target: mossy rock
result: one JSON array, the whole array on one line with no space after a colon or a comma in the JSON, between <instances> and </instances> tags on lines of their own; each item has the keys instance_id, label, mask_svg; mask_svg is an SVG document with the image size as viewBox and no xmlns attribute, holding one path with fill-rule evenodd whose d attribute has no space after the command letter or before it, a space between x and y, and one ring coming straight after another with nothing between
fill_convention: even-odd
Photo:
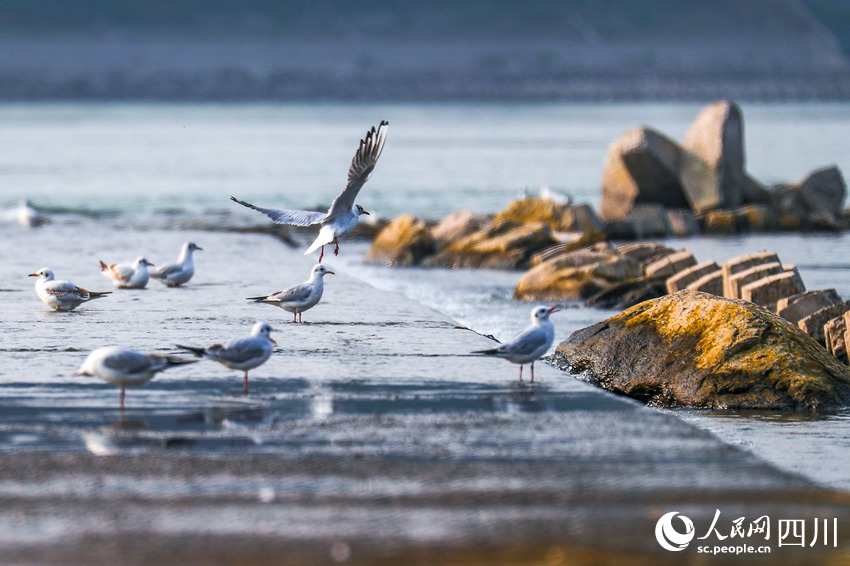
<instances>
[{"instance_id":1,"label":"mossy rock","mask_svg":"<svg viewBox=\"0 0 850 566\"><path fill-rule=\"evenodd\" d=\"M447 245L440 253L426 261L427 266L458 268L456 267L473 268L516 269L526 267L529 263L532 255L557 243L547 225L540 223L520 225L505 220Z\"/></svg>"},{"instance_id":2,"label":"mossy rock","mask_svg":"<svg viewBox=\"0 0 850 566\"><path fill-rule=\"evenodd\" d=\"M554 232L569 232L604 233L604 225L590 206L586 205L579 205L559 204L549 199L541 198L527 198L512 202L508 207L494 218L495 222L510 222L518 225L542 223L546 225Z\"/></svg>"},{"instance_id":3,"label":"mossy rock","mask_svg":"<svg viewBox=\"0 0 850 566\"><path fill-rule=\"evenodd\" d=\"M777 410L834 409L850 404L850 370L794 325L758 306L744 301L724 299L705 293L683 290L674 294L641 303L609 319L578 331L558 346L556 356L574 368L586 368L589 381L608 390L635 398L654 406L724 409L766 409Z\"/></svg>"},{"instance_id":4,"label":"mossy rock","mask_svg":"<svg viewBox=\"0 0 850 566\"><path fill-rule=\"evenodd\" d=\"M436 243L425 223L408 214L400 216L378 233L364 259L367 263L401 266L410 266L419 264L424 258L434 254L436 250Z\"/></svg>"},{"instance_id":5,"label":"mossy rock","mask_svg":"<svg viewBox=\"0 0 850 566\"><path fill-rule=\"evenodd\" d=\"M569 301L584 301L594 296L618 282L637 278L642 275L639 264L630 258L616 254L605 254L590 252L576 252L556 257L537 266L525 273L516 286L514 298L522 300ZM594 261L589 261L593 258L599 258Z\"/></svg>"}]
</instances>

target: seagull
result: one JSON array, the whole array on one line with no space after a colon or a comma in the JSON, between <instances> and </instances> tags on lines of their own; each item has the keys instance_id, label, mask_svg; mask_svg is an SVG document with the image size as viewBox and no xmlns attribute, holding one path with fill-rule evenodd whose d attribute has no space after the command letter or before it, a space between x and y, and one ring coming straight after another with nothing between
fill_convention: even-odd
<instances>
[{"instance_id":1,"label":"seagull","mask_svg":"<svg viewBox=\"0 0 850 566\"><path fill-rule=\"evenodd\" d=\"M549 319L550 315L558 310L558 306L546 307L541 306L533 309L531 314L532 324L516 335L509 341L495 348L486 350L472 352L472 353L499 357L520 365L519 379L522 380L522 370L524 364L531 362L531 382L534 382L534 362L545 354L552 345L554 338L554 325Z\"/></svg>"},{"instance_id":2,"label":"seagull","mask_svg":"<svg viewBox=\"0 0 850 566\"><path fill-rule=\"evenodd\" d=\"M323 258L324 246L333 243L335 247L334 254L339 255L339 240L353 230L357 224L360 214L371 214L354 202L359 192L370 176L383 149L388 129L388 121L382 121L377 129L373 127L362 140L349 168L347 185L341 194L336 197L327 213L312 211L261 208L231 196L233 201L267 215L276 223L303 226L321 224L321 228L317 237L305 253L305 256L321 248L319 263Z\"/></svg>"},{"instance_id":3,"label":"seagull","mask_svg":"<svg viewBox=\"0 0 850 566\"><path fill-rule=\"evenodd\" d=\"M116 288L133 289L141 289L145 288L149 280L148 266L155 266L144 257L140 257L131 264L112 264L108 265L100 260L101 271L112 281Z\"/></svg>"},{"instance_id":4,"label":"seagull","mask_svg":"<svg viewBox=\"0 0 850 566\"><path fill-rule=\"evenodd\" d=\"M161 281L164 284L170 287L174 287L179 286L189 281L192 277L194 273L193 251L203 251L203 249L192 242L186 242L183 246L179 257L176 264L169 264L151 272L149 276Z\"/></svg>"},{"instance_id":5,"label":"seagull","mask_svg":"<svg viewBox=\"0 0 850 566\"><path fill-rule=\"evenodd\" d=\"M58 311L71 311L84 302L95 299L102 298L112 292L92 292L63 280L55 280L54 272L48 268L43 268L36 272L28 275L32 277L38 277L35 285L35 289L39 297L45 304Z\"/></svg>"},{"instance_id":6,"label":"seagull","mask_svg":"<svg viewBox=\"0 0 850 566\"><path fill-rule=\"evenodd\" d=\"M18 207L11 212L12 216L17 219L18 223L25 227L34 228L42 225L50 221L43 214L36 209L34 207L29 199L23 199Z\"/></svg>"},{"instance_id":7,"label":"seagull","mask_svg":"<svg viewBox=\"0 0 850 566\"><path fill-rule=\"evenodd\" d=\"M267 323L258 321L252 328L251 336L231 340L225 344L217 343L205 348L177 345L178 348L189 351L200 357L205 357L216 361L228 368L244 371L244 394L248 395L248 372L266 362L273 352L273 347L276 342L271 338L270 333L277 330Z\"/></svg>"},{"instance_id":8,"label":"seagull","mask_svg":"<svg viewBox=\"0 0 850 566\"><path fill-rule=\"evenodd\" d=\"M321 262L312 268L311 277L304 283L292 286L282 291L264 296L249 297L248 299L257 303L264 303L276 306L293 313L293 322L301 322L302 313L318 304L323 294L323 277L327 274L335 274L335 272L327 269Z\"/></svg>"},{"instance_id":9,"label":"seagull","mask_svg":"<svg viewBox=\"0 0 850 566\"><path fill-rule=\"evenodd\" d=\"M117 347L103 347L92 351L87 357L78 371L73 374L97 377L120 386L120 410L124 411L125 388L143 386L148 382L160 371L176 366L195 362L199 360L156 354L148 354Z\"/></svg>"}]
</instances>

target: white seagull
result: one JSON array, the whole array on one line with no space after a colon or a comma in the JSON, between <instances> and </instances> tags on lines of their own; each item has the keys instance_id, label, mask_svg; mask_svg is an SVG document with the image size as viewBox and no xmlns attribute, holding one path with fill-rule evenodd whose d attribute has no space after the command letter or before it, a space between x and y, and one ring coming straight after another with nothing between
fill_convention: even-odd
<instances>
[{"instance_id":1,"label":"white seagull","mask_svg":"<svg viewBox=\"0 0 850 566\"><path fill-rule=\"evenodd\" d=\"M273 347L276 342L271 338L270 333L278 330L264 322L257 322L252 329L251 336L233 339L225 344L217 343L205 348L177 345L177 347L191 352L200 357L204 357L214 360L231 369L244 371L244 394L248 394L248 371L261 365L267 361L273 352Z\"/></svg>"},{"instance_id":2,"label":"white seagull","mask_svg":"<svg viewBox=\"0 0 850 566\"><path fill-rule=\"evenodd\" d=\"M141 353L133 350L116 347L104 347L92 351L87 357L78 371L73 374L97 377L120 386L120 410L124 410L125 387L142 387L153 378L156 373L174 366L197 362L197 359L188 359L165 355Z\"/></svg>"},{"instance_id":3,"label":"white seagull","mask_svg":"<svg viewBox=\"0 0 850 566\"><path fill-rule=\"evenodd\" d=\"M55 280L54 272L48 268L43 268L29 276L38 278L35 284L35 289L39 297L45 304L58 311L72 311L81 304L87 301L104 297L112 292L92 292L63 280Z\"/></svg>"},{"instance_id":4,"label":"white seagull","mask_svg":"<svg viewBox=\"0 0 850 566\"><path fill-rule=\"evenodd\" d=\"M323 294L323 277L327 274L336 274L321 264L317 264L312 269L310 278L302 284L295 285L279 292L264 296L249 297L248 299L257 303L264 303L279 307L293 314L293 322L301 322L302 313L318 304Z\"/></svg>"},{"instance_id":5,"label":"white seagull","mask_svg":"<svg viewBox=\"0 0 850 566\"><path fill-rule=\"evenodd\" d=\"M552 345L554 338L554 325L549 319L550 315L558 310L558 306L546 307L541 306L533 309L531 314L532 324L516 335L509 341L495 348L472 352L474 354L480 354L499 357L520 365L519 379L522 380L522 370L524 364L531 362L531 382L534 382L534 362L545 354Z\"/></svg>"},{"instance_id":6,"label":"white seagull","mask_svg":"<svg viewBox=\"0 0 850 566\"><path fill-rule=\"evenodd\" d=\"M112 264L108 265L104 262L100 261L101 270L113 283L116 288L133 289L141 289L145 288L149 280L149 275L148 266L155 266L146 257L140 257L130 264Z\"/></svg>"},{"instance_id":7,"label":"white seagull","mask_svg":"<svg viewBox=\"0 0 850 566\"><path fill-rule=\"evenodd\" d=\"M357 195L370 176L383 149L388 129L388 121L382 121L376 131L374 126L362 140L349 168L347 185L341 194L336 197L327 213L312 211L260 208L231 196L231 200L267 215L276 223L300 226L308 226L321 223L321 228L317 237L304 254L307 255L321 248L319 263L323 258L324 245L335 244L334 254L339 255L339 240L353 230L357 224L360 215L370 213L355 203Z\"/></svg>"},{"instance_id":8,"label":"white seagull","mask_svg":"<svg viewBox=\"0 0 850 566\"><path fill-rule=\"evenodd\" d=\"M204 250L192 242L186 242L183 246L179 257L176 264L169 264L150 272L150 276L161 281L164 284L170 287L174 287L179 286L189 281L192 277L194 273L193 252Z\"/></svg>"},{"instance_id":9,"label":"white seagull","mask_svg":"<svg viewBox=\"0 0 850 566\"><path fill-rule=\"evenodd\" d=\"M36 209L34 207L29 199L23 199L20 204L16 209L12 210L11 215L23 226L33 228L40 226L48 222L48 218Z\"/></svg>"}]
</instances>

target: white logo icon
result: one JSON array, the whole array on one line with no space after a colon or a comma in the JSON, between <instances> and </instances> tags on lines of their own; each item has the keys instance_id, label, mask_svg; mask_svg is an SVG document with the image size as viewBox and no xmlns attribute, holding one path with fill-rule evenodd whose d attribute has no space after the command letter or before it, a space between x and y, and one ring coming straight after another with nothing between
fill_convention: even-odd
<instances>
[{"instance_id":1,"label":"white logo icon","mask_svg":"<svg viewBox=\"0 0 850 566\"><path fill-rule=\"evenodd\" d=\"M679 551L684 550L695 536L695 531L693 523L689 518L682 515L678 515L685 527L685 533L680 533L674 528L672 523L678 512L675 511L664 514L657 522L655 532L656 537L660 545L668 551Z\"/></svg>"}]
</instances>

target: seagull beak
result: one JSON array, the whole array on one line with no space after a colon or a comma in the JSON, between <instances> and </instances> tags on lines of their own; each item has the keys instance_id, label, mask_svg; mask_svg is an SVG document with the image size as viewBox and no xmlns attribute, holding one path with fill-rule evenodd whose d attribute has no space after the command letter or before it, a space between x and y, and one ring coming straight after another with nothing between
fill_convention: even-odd
<instances>
[{"instance_id":1,"label":"seagull beak","mask_svg":"<svg viewBox=\"0 0 850 566\"><path fill-rule=\"evenodd\" d=\"M328 270L327 269L326 274L335 274L335 272L330 270Z\"/></svg>"},{"instance_id":2,"label":"seagull beak","mask_svg":"<svg viewBox=\"0 0 850 566\"><path fill-rule=\"evenodd\" d=\"M150 266L155 266L155 264L151 262L147 262L147 265Z\"/></svg>"},{"instance_id":3,"label":"seagull beak","mask_svg":"<svg viewBox=\"0 0 850 566\"><path fill-rule=\"evenodd\" d=\"M361 214L370 215L369 211L363 210L362 209Z\"/></svg>"},{"instance_id":4,"label":"seagull beak","mask_svg":"<svg viewBox=\"0 0 850 566\"><path fill-rule=\"evenodd\" d=\"M548 312L551 314L560 310L558 306L556 305L554 305L550 307Z\"/></svg>"},{"instance_id":5,"label":"seagull beak","mask_svg":"<svg viewBox=\"0 0 850 566\"><path fill-rule=\"evenodd\" d=\"M28 276L33 277L38 277L38 274L36 273L31 273L29 274L28 275Z\"/></svg>"},{"instance_id":6,"label":"seagull beak","mask_svg":"<svg viewBox=\"0 0 850 566\"><path fill-rule=\"evenodd\" d=\"M203 248L198 246L196 246L195 249L197 251L203 251Z\"/></svg>"}]
</instances>

